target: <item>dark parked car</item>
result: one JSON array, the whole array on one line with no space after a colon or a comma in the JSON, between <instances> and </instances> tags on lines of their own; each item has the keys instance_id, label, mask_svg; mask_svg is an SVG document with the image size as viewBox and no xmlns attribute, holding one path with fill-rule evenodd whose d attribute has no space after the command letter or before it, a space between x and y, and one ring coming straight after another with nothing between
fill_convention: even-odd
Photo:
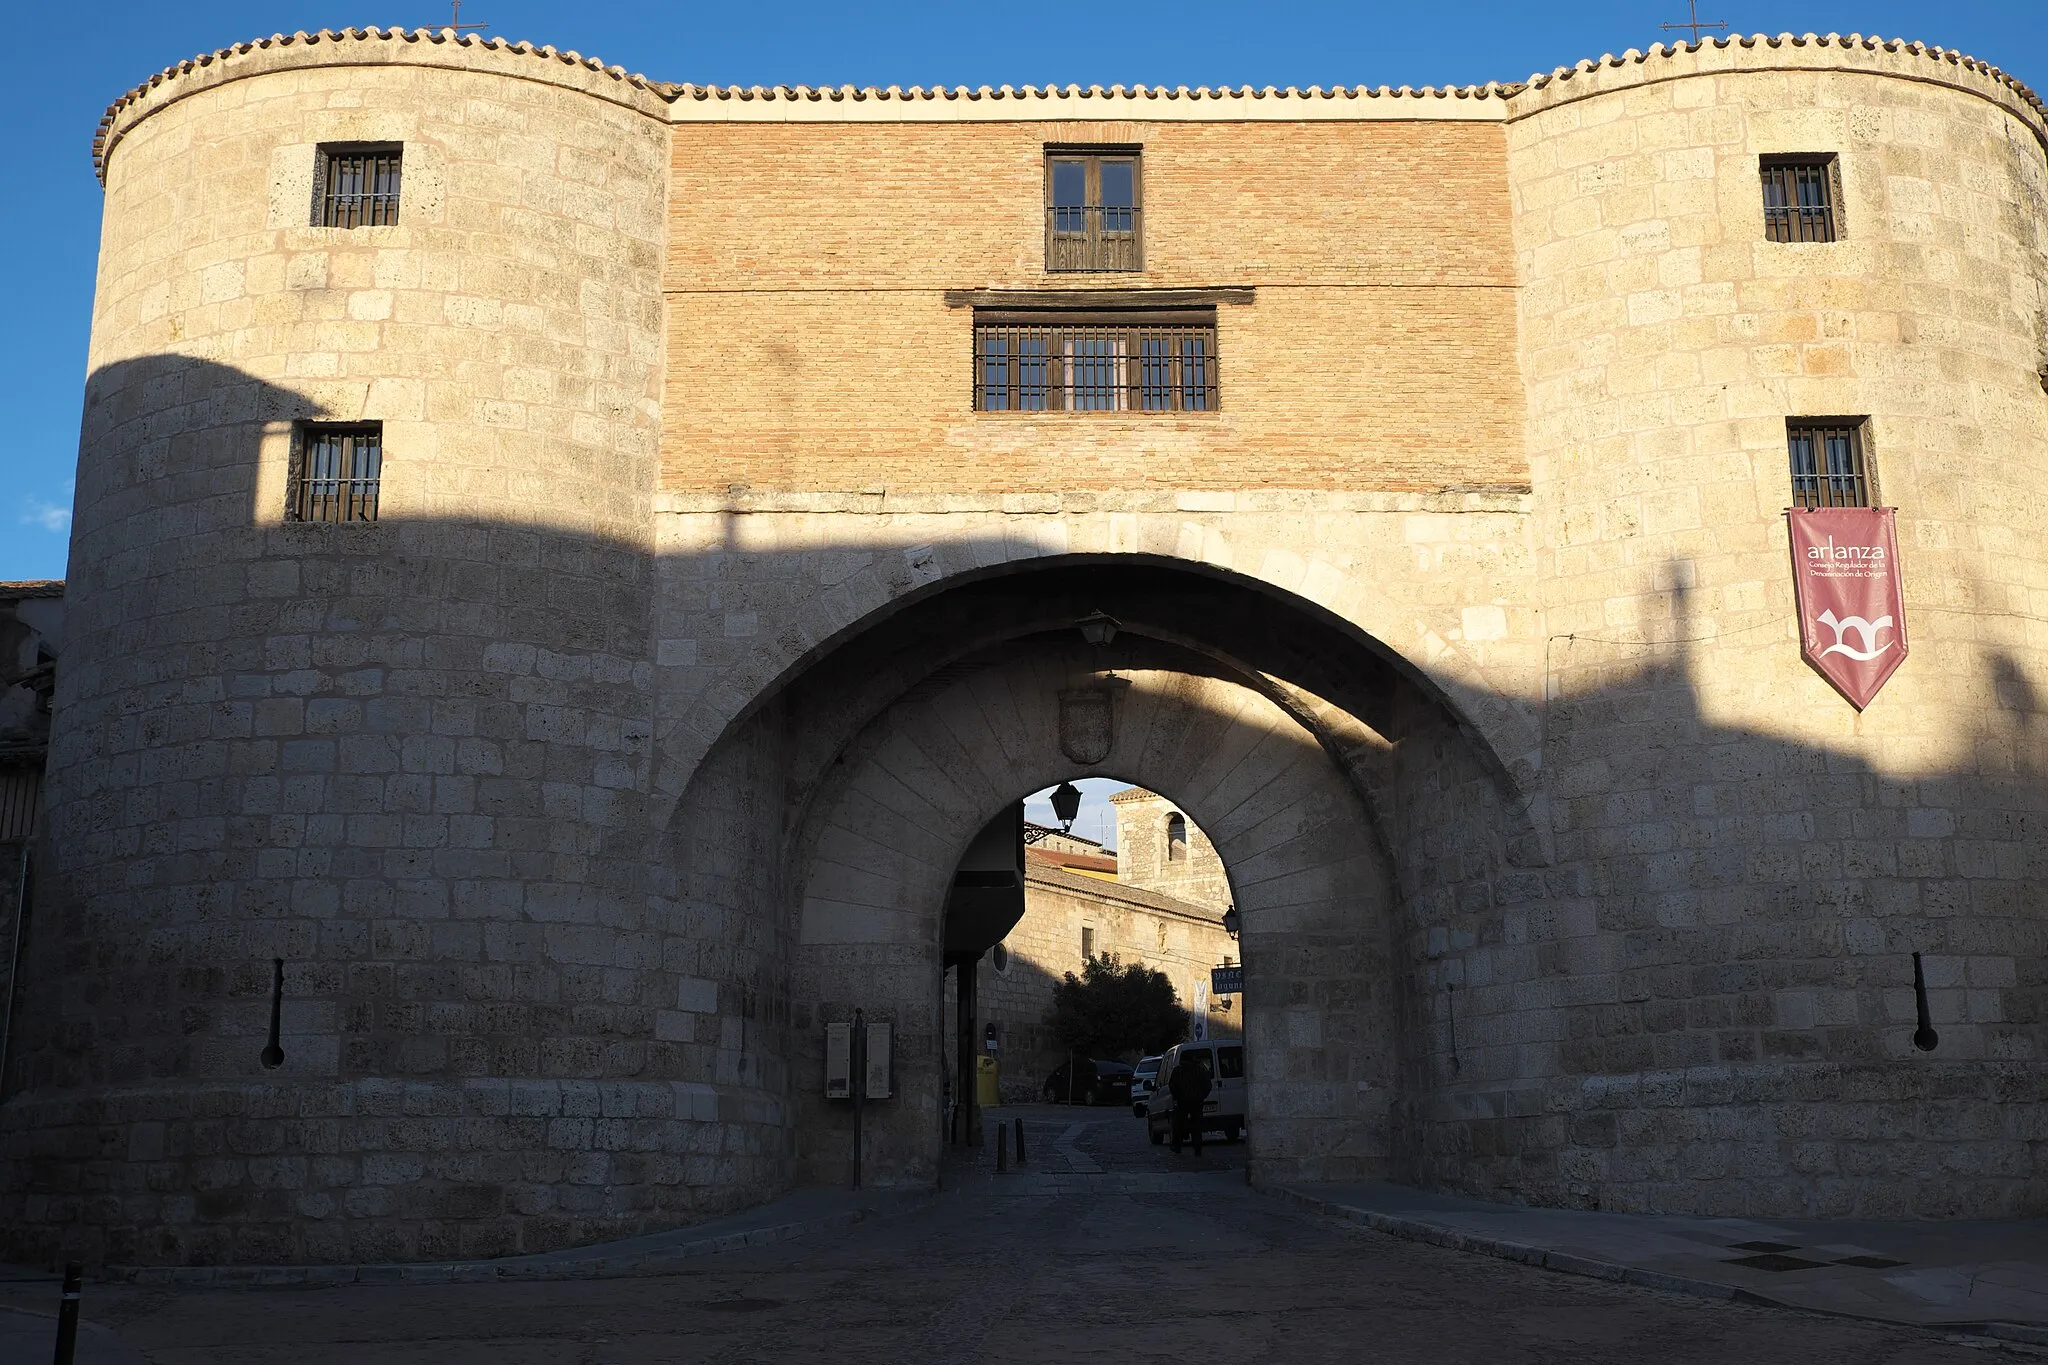
<instances>
[{"instance_id":1,"label":"dark parked car","mask_svg":"<svg viewBox=\"0 0 2048 1365\"><path fill-rule=\"evenodd\" d=\"M1109 1104L1130 1104L1133 1070L1129 1064L1106 1060L1078 1059L1074 1064L1070 1083L1069 1066L1064 1063L1047 1078L1042 1092L1046 1102L1096 1105Z\"/></svg>"}]
</instances>

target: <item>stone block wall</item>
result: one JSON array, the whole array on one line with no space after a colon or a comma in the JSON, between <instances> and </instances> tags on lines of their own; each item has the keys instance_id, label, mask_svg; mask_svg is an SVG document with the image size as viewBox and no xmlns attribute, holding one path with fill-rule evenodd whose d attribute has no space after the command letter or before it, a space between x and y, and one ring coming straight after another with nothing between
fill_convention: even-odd
<instances>
[{"instance_id":1,"label":"stone block wall","mask_svg":"<svg viewBox=\"0 0 2048 1365\"><path fill-rule=\"evenodd\" d=\"M2039 700L2048 664L2027 622L2039 578L2048 409L2040 378L2048 263L2048 174L2041 112L1988 72L1899 46L1806 39L1715 47L1582 70L1518 97L1507 134L1524 292L1522 341L1550 647L1547 763L1569 977L1555 1113L1569 1117L1571 1189L1608 1207L1889 1215L2038 1210L2048 1196L2028 1107L2043 1095L2039 966L2048 931L2033 887L2048 799ZM1911 657L1861 715L1800 660L1783 510L1790 502L1786 418L1864 416L1879 503L1897 507ZM1765 241L1759 157L1796 151L1839 158L1841 241ZM1940 1049L1915 1051L1911 953L1923 953Z\"/></svg>"},{"instance_id":2,"label":"stone block wall","mask_svg":"<svg viewBox=\"0 0 2048 1365\"><path fill-rule=\"evenodd\" d=\"M219 61L176 93L129 109L112 142L73 547L74 609L50 773L51 855L23 976L26 1008L8 1079L6 1225L12 1255L196 1261L355 1260L506 1253L682 1220L743 1188L721 1123L753 1102L719 1092L713 1064L657 1021L704 1004L698 936L650 911L644 804L652 731L649 509L659 417L666 129L642 107L463 61L295 64L274 48ZM301 524L284 518L292 423L310 419L383 422L381 515L371 524ZM316 143L401 142L405 182L397 225L345 230L308 226ZM284 959L283 1067L261 1068L273 958Z\"/></svg>"}]
</instances>

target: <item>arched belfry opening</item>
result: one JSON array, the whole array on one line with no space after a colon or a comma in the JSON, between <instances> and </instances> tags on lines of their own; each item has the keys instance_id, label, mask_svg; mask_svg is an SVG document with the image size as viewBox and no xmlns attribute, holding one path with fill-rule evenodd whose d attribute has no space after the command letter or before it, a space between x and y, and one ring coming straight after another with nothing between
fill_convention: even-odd
<instances>
[{"instance_id":1,"label":"arched belfry opening","mask_svg":"<svg viewBox=\"0 0 2048 1365\"><path fill-rule=\"evenodd\" d=\"M782 1126L790 1183L842 1183L852 1178L852 1114L824 1092L827 1026L860 1018L889 1024L892 1053L887 1097L864 1108L861 1177L868 1184L922 1184L936 1179L963 1040L947 1038L946 970L993 947L961 937L959 875L983 878L982 900L1002 898L990 852L1023 795L1088 775L1112 776L1166 796L1184 824L1204 831L1228 868L1241 936L1250 1118L1249 1170L1253 1179L1452 1178L1461 1153L1486 1142L1468 1131L1503 1118L1501 1102L1448 1099L1517 1065L1509 1050L1459 1057L1434 942L1495 933L1506 849L1527 827L1500 765L1416 669L1312 604L1240 577L1132 556L1057 559L933 586L813 652L723 736L677 810L678 829L748 827L685 856L684 904L701 885L733 920L734 968L786 996L788 1025L734 1072L762 1077L761 1112Z\"/></svg>"}]
</instances>

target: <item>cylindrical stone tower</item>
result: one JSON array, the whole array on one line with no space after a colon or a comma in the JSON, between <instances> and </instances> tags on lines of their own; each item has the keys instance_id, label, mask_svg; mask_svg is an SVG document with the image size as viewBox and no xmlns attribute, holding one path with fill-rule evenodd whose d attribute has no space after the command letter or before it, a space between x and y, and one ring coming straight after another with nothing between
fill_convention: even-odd
<instances>
[{"instance_id":1,"label":"cylindrical stone tower","mask_svg":"<svg viewBox=\"0 0 2048 1365\"><path fill-rule=\"evenodd\" d=\"M689 1120L714 1118L718 1099L685 1041L657 1039L656 1015L682 991L650 907L643 809L652 709L647 627L663 308L660 290L669 145L662 95L637 78L550 50L375 29L271 39L180 66L119 102L101 133L106 202L69 579L72 625L49 773L52 864L34 909L6 1091L5 1256L143 1262L290 1262L503 1254L688 1219ZM318 477L322 423L382 438L375 520L322 521L302 480ZM349 209L364 225L320 226L322 190L362 190L328 168L360 156L398 159L397 209ZM265 1069L274 961L282 960L281 1065Z\"/></svg>"},{"instance_id":2,"label":"cylindrical stone tower","mask_svg":"<svg viewBox=\"0 0 2048 1365\"><path fill-rule=\"evenodd\" d=\"M2048 127L2033 95L1992 68L1918 45L1785 36L1631 54L1542 77L1512 103L1508 136L1523 291L1521 352L1530 394L1531 467L1552 560L1544 567L1552 704L1548 772L1560 862L1585 900L1553 1109L1569 1116L1560 1198L1602 1207L1786 1215L1993 1215L2048 1211L2043 1057L2048 1055L2048 921L2039 880L2048 862L2048 657L2035 596L2048 568L2048 402L2042 374L2048 285ZM1806 418L1860 429L1878 504L1897 507L1911 657L1861 715L1800 659L1784 509L1793 502L1787 424ZM1833 175L1835 241L1770 239L1763 179L1791 159ZM1915 1048L1917 951L1939 1046Z\"/></svg>"}]
</instances>

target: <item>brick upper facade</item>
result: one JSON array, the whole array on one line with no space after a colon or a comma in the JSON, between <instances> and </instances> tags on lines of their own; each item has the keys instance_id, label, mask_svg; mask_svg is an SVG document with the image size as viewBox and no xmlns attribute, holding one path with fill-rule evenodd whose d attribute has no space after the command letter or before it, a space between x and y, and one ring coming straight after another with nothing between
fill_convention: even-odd
<instances>
[{"instance_id":1,"label":"brick upper facade","mask_svg":"<svg viewBox=\"0 0 2048 1365\"><path fill-rule=\"evenodd\" d=\"M1192 123L1130 121L1113 124L683 124L675 130L666 295L670 312L667 390L673 396L663 434L663 486L677 491L958 493L1161 488L1525 489L1520 380L1499 360L1514 351L1514 273L1503 132L1496 122ZM973 412L972 308L946 305L949 289L1209 289L1254 285L1257 302L1218 307L1222 410L1209 414ZM1049 274L1045 268L1044 149L1049 141L1143 144L1145 270L1129 274Z\"/></svg>"}]
</instances>

